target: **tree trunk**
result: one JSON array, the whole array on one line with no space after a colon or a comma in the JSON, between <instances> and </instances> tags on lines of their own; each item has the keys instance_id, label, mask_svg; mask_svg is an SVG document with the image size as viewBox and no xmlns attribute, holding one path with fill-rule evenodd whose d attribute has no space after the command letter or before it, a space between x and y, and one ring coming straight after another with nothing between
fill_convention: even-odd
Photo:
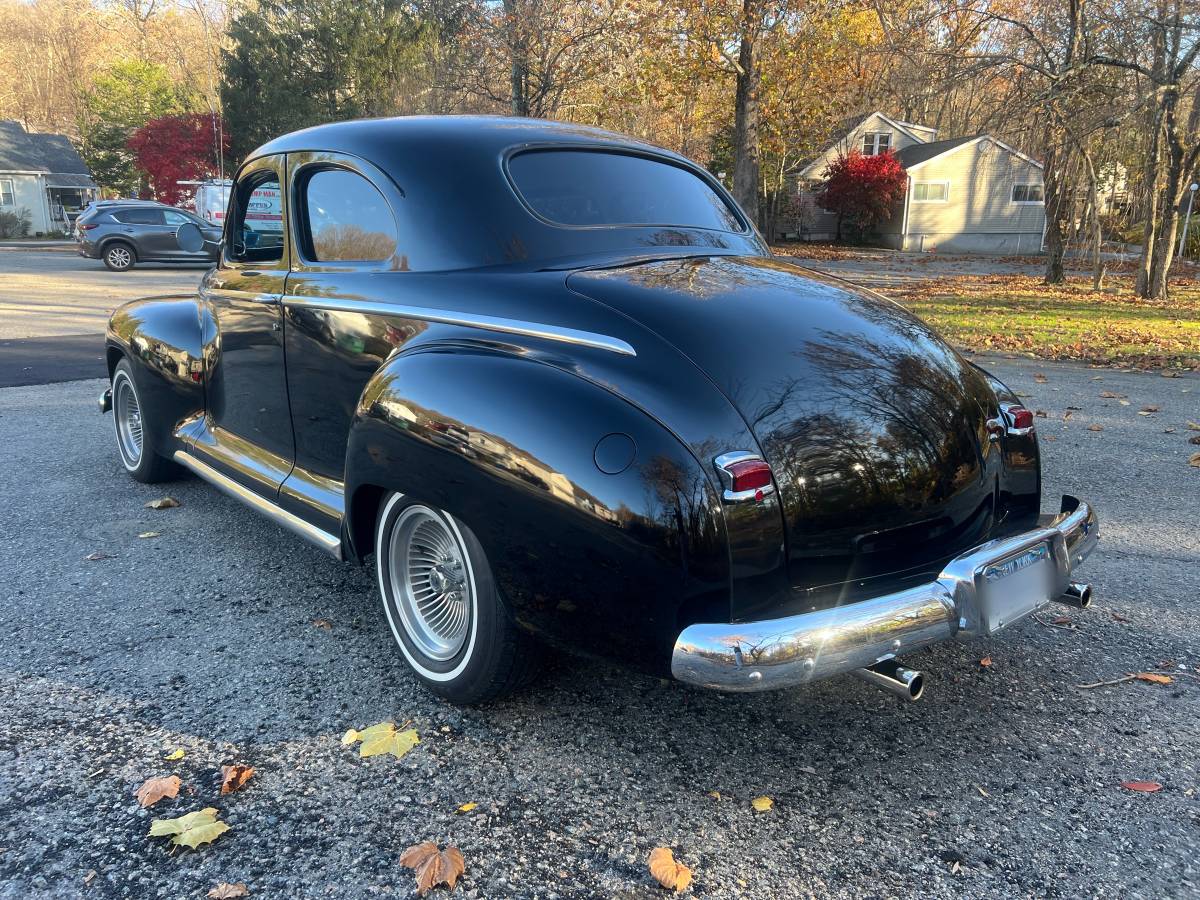
<instances>
[{"instance_id":1,"label":"tree trunk","mask_svg":"<svg viewBox=\"0 0 1200 900\"><path fill-rule=\"evenodd\" d=\"M751 221L757 226L759 215L758 193L760 174L758 130L759 126L759 97L760 77L757 58L758 0L743 0L743 13L742 32L739 53L735 105L733 195Z\"/></svg>"},{"instance_id":2,"label":"tree trunk","mask_svg":"<svg viewBox=\"0 0 1200 900\"><path fill-rule=\"evenodd\" d=\"M1065 238L1063 230L1062 215L1066 199L1063 173L1064 155L1051 126L1047 125L1043 135L1043 163L1046 265L1044 279L1044 284L1061 284L1065 279L1063 260L1065 249Z\"/></svg>"},{"instance_id":3,"label":"tree trunk","mask_svg":"<svg viewBox=\"0 0 1200 900\"><path fill-rule=\"evenodd\" d=\"M516 0L504 0L503 5L506 16L506 26L508 30L508 42L511 59L510 68L511 98L511 115L524 117L529 115L529 101L526 89L528 77L528 68L525 39L522 32Z\"/></svg>"}]
</instances>

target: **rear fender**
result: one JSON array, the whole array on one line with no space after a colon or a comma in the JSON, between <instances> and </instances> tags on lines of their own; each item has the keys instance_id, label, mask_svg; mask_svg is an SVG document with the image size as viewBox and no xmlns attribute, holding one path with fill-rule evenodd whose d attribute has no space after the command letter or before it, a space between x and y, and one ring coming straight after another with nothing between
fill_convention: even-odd
<instances>
[{"instance_id":1,"label":"rear fender","mask_svg":"<svg viewBox=\"0 0 1200 900\"><path fill-rule=\"evenodd\" d=\"M665 672L675 636L689 622L729 618L730 571L723 519L711 482L690 452L655 420L602 387L553 366L489 349L457 345L416 350L393 358L378 371L363 393L349 440L346 489L348 531L357 557L372 552L375 515L382 492L393 489L454 514L471 528L489 556L497 583L518 622L552 644L601 655L615 655L649 670Z\"/></svg>"},{"instance_id":2,"label":"rear fender","mask_svg":"<svg viewBox=\"0 0 1200 900\"><path fill-rule=\"evenodd\" d=\"M153 429L156 445L163 452L178 445L177 432L186 422L202 415L204 410L204 308L196 297L188 295L141 299L119 306L110 319L106 335L106 351L110 379L119 359L130 360L147 427Z\"/></svg>"}]
</instances>

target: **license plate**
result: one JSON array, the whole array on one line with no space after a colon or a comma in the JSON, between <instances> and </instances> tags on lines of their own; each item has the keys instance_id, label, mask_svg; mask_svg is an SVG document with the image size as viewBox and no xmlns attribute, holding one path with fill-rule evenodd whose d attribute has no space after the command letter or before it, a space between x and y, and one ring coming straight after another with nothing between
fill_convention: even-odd
<instances>
[{"instance_id":1,"label":"license plate","mask_svg":"<svg viewBox=\"0 0 1200 900\"><path fill-rule=\"evenodd\" d=\"M981 596L981 615L983 630L989 633L998 631L1050 602L1054 569L1048 545L1041 544L984 568L982 573Z\"/></svg>"}]
</instances>

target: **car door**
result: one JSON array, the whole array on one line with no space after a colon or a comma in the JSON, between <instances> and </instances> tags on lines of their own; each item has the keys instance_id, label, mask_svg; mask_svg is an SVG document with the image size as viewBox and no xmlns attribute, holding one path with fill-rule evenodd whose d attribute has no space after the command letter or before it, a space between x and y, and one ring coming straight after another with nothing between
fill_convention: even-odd
<instances>
[{"instance_id":1,"label":"car door","mask_svg":"<svg viewBox=\"0 0 1200 900\"><path fill-rule=\"evenodd\" d=\"M280 492L279 505L328 529L334 530L342 514L344 469L348 435L362 390L384 360L406 341L428 327L428 323L405 318L401 306L391 315L388 308L406 297L404 280L395 274L406 269L407 261L399 252L396 214L403 197L387 176L363 160L331 153L292 153L288 155L293 252L285 302L285 329L288 365L288 391L295 430L296 466Z\"/></svg>"},{"instance_id":2,"label":"car door","mask_svg":"<svg viewBox=\"0 0 1200 900\"><path fill-rule=\"evenodd\" d=\"M134 243L139 261L170 259L173 251L178 249L174 236L166 227L162 209L147 206L123 209L113 214L114 220L119 223L119 231Z\"/></svg>"},{"instance_id":3,"label":"car door","mask_svg":"<svg viewBox=\"0 0 1200 900\"><path fill-rule=\"evenodd\" d=\"M206 249L199 252L189 252L182 249L178 242L178 228L185 224L193 224L201 228L201 223L176 210L166 209L162 211L169 240L169 258L181 261L203 261L209 257ZM203 223L206 228L207 223Z\"/></svg>"},{"instance_id":4,"label":"car door","mask_svg":"<svg viewBox=\"0 0 1200 900\"><path fill-rule=\"evenodd\" d=\"M285 230L286 214L281 188L286 159L280 155L253 160L242 169L231 197L222 253L217 266L206 275L199 289L212 323L206 335L206 417L195 437L195 449L226 474L271 499L290 470L295 456L284 360L284 326L281 304L288 272L290 249Z\"/></svg>"}]
</instances>

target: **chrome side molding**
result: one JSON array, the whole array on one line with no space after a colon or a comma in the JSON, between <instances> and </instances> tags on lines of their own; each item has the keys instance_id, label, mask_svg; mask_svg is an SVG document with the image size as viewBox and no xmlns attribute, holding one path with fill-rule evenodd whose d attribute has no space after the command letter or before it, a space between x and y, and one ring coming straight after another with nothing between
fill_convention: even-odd
<instances>
[{"instance_id":1,"label":"chrome side molding","mask_svg":"<svg viewBox=\"0 0 1200 900\"><path fill-rule=\"evenodd\" d=\"M364 301L349 301L332 298L307 297L289 294L283 297L284 306L291 307L390 316L471 327L497 332L522 335L599 349L623 355L637 356L635 349L624 340L606 335L564 327L472 313L395 304Z\"/></svg>"},{"instance_id":2,"label":"chrome side molding","mask_svg":"<svg viewBox=\"0 0 1200 900\"><path fill-rule=\"evenodd\" d=\"M187 468L204 480L268 518L329 553L339 560L343 558L343 549L341 539L309 523L232 479L182 449L174 452L174 460Z\"/></svg>"}]
</instances>

